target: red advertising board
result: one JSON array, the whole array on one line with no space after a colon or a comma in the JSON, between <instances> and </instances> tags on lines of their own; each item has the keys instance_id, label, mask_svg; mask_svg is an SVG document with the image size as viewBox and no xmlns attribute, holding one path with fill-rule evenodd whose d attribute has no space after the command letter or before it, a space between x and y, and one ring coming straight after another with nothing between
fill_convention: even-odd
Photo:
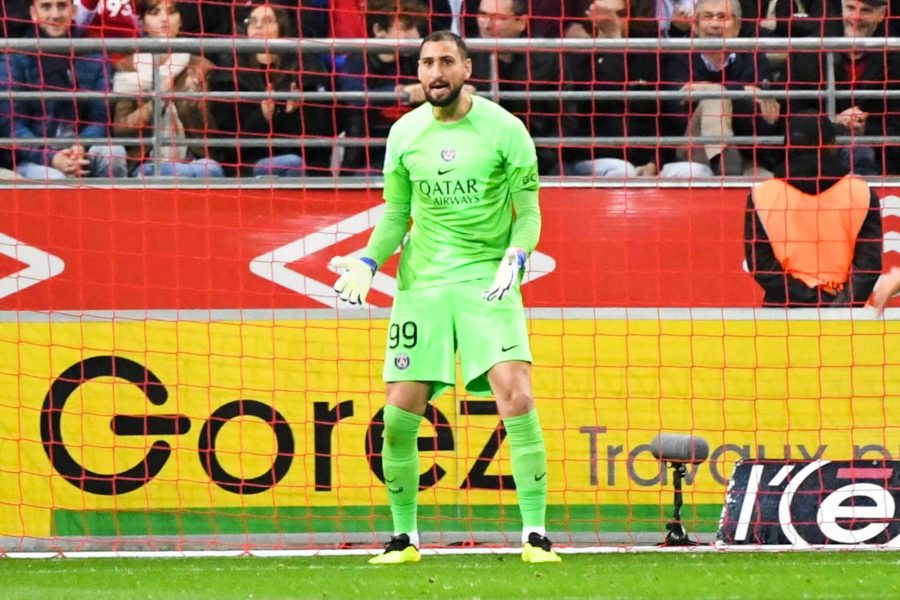
<instances>
[{"instance_id":1,"label":"red advertising board","mask_svg":"<svg viewBox=\"0 0 900 600\"><path fill-rule=\"evenodd\" d=\"M363 247L375 218L365 212L381 205L379 190L117 190L80 188L69 190L10 189L0 199L0 310L62 310L323 308L322 294L336 277L324 267L330 257ZM759 305L762 293L743 268L743 226L747 189L600 189L546 189L542 191L543 229L539 250L550 258L551 272L525 286L527 304L537 307L734 307ZM291 288L250 266L273 251L286 248L280 273L299 282ZM900 219L885 211L886 240L900 232ZM370 299L375 306L389 306L390 296L376 291ZM886 247L886 267L896 263L897 251ZM879 190L882 198L897 190Z\"/></svg>"}]
</instances>

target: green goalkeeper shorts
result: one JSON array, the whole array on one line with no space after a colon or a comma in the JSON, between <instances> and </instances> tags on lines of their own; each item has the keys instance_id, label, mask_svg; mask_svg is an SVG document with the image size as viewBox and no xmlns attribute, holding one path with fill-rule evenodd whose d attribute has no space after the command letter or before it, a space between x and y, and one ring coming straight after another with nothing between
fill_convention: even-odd
<instances>
[{"instance_id":1,"label":"green goalkeeper shorts","mask_svg":"<svg viewBox=\"0 0 900 600\"><path fill-rule=\"evenodd\" d=\"M488 396L491 392L486 373L496 364L507 361L532 361L522 299L518 288L512 289L502 300L487 302L480 294L491 285L492 279L480 279L419 289L398 291L394 301L388 332L387 348L383 375L386 382L414 381L432 383L431 399L438 397L443 391L455 385L455 353L459 350L463 377L468 393Z\"/></svg>"}]
</instances>

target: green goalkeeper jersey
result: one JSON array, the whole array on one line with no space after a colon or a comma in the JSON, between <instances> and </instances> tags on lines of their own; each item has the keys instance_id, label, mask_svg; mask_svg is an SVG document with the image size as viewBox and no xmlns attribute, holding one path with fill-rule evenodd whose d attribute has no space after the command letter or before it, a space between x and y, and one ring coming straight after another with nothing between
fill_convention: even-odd
<instances>
[{"instance_id":1,"label":"green goalkeeper jersey","mask_svg":"<svg viewBox=\"0 0 900 600\"><path fill-rule=\"evenodd\" d=\"M494 276L499 261L509 246L517 246L530 253L537 243L540 227L536 148L522 122L497 104L474 95L472 107L461 120L444 124L434 118L431 104L425 104L406 114L393 125L388 136L384 167L386 212L371 237L365 253L380 265L393 253L406 233L411 215L412 223L408 240L401 254L397 289L412 289Z\"/></svg>"}]
</instances>

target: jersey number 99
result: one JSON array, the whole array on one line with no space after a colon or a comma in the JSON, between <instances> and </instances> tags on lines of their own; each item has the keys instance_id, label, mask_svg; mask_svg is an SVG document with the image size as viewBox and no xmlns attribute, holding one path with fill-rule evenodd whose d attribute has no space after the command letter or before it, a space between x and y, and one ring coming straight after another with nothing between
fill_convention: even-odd
<instances>
[{"instance_id":1,"label":"jersey number 99","mask_svg":"<svg viewBox=\"0 0 900 600\"><path fill-rule=\"evenodd\" d=\"M412 348L416 346L417 342L417 327L416 322L408 321L401 324L395 323L391 323L389 330L389 349L397 348L402 342L403 348Z\"/></svg>"}]
</instances>

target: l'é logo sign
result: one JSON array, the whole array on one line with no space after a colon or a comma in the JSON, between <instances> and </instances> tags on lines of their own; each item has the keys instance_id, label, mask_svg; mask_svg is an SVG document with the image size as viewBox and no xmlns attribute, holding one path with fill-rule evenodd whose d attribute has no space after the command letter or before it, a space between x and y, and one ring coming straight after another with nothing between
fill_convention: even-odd
<instances>
[{"instance_id":1,"label":"l'\u00e9 logo sign","mask_svg":"<svg viewBox=\"0 0 900 600\"><path fill-rule=\"evenodd\" d=\"M719 543L730 544L788 545L798 548L820 545L900 545L900 521L897 516L900 503L900 461L878 460L792 462L788 461L756 460L739 462L731 479L717 537Z\"/></svg>"},{"instance_id":2,"label":"l'\u00e9 logo sign","mask_svg":"<svg viewBox=\"0 0 900 600\"><path fill-rule=\"evenodd\" d=\"M0 279L0 298L4 298L58 275L63 272L65 265L61 258L37 248L4 234L0 233L0 254L25 265L25 267Z\"/></svg>"},{"instance_id":3,"label":"l'\u00e9 logo sign","mask_svg":"<svg viewBox=\"0 0 900 600\"><path fill-rule=\"evenodd\" d=\"M333 282L321 282L288 267L292 263L372 229L385 212L382 204L348 218L258 256L250 261L249 268L252 273L314 300L330 308L359 310L339 301L332 287ZM529 264L522 282L523 285L549 274L556 268L555 258L536 250L529 258ZM373 280L371 289L393 297L396 292L396 278L378 270ZM364 247L360 247L349 255L358 258L362 256Z\"/></svg>"}]
</instances>

